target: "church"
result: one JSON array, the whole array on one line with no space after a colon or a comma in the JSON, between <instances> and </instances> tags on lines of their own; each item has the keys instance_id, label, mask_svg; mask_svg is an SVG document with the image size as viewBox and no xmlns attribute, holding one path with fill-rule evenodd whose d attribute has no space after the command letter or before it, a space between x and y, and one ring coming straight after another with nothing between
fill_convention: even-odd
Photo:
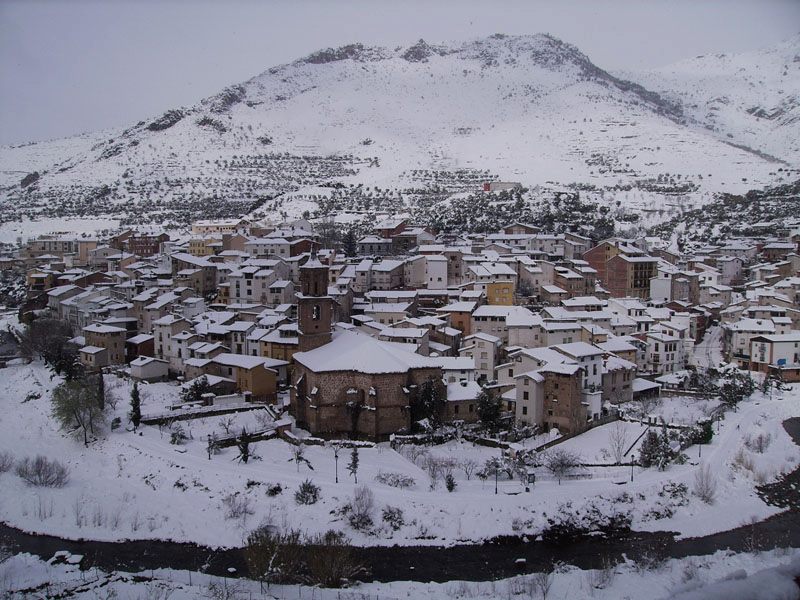
<instances>
[{"instance_id":1,"label":"church","mask_svg":"<svg viewBox=\"0 0 800 600\"><path fill-rule=\"evenodd\" d=\"M411 352L406 345L380 341L367 335L333 330L334 299L328 295L328 268L313 256L300 270L301 291L297 295L300 351L293 356L295 364L292 376L290 413L295 417L297 426L309 431L312 435L329 438L345 437L376 441L387 440L391 434L410 432L411 420L410 406L421 385L429 381L440 387L440 394L446 394L441 365L437 360Z\"/></svg>"}]
</instances>

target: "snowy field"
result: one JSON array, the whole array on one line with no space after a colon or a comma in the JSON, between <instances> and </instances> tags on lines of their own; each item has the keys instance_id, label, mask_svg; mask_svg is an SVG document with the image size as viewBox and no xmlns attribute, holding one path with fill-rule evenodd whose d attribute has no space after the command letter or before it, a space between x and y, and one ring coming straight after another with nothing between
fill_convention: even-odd
<instances>
[{"instance_id":1,"label":"snowy field","mask_svg":"<svg viewBox=\"0 0 800 600\"><path fill-rule=\"evenodd\" d=\"M344 531L357 544L444 544L477 541L503 534L539 532L561 503L610 502L626 491L630 498L622 502L632 511L634 529L675 531L694 536L727 529L779 512L757 498L753 486L797 467L800 451L780 425L785 418L800 415L799 388L775 395L771 402L758 392L735 413L729 413L711 444L702 448L702 463L710 465L718 485L716 505L708 506L690 493L700 461L697 447L688 448L689 464L672 466L664 472L635 468L633 484L629 467L595 467L582 472L583 477L558 482L541 468L529 494L517 480L499 479L499 494L494 494L494 477L482 482L472 471L470 479L462 465L472 460L478 466L501 451L458 441L428 450L430 456L454 459L455 492L448 493L440 480L433 490L425 466L425 455L395 452L386 444L360 450L359 483L369 486L375 495L375 526L369 534L353 530L345 518L333 514L352 497L356 484L346 470L350 452L340 454L337 485L333 450L309 445L304 453L312 468L292 461L292 446L278 439L253 444L260 459L241 465L235 448L225 449L208 460L205 435L260 425L254 412L229 417L211 417L182 423L189 438L183 445L171 445L169 430L147 425L134 434L127 423L130 382L107 375L109 417L120 416L124 427L105 431L87 449L74 437L60 431L51 416L50 393L58 382L40 362L7 367L2 373L5 385L0 393L0 449L19 459L40 454L66 462L71 472L69 484L59 489L30 487L11 471L1 474L0 515L5 522L25 530L67 537L108 540L161 538L227 547L240 545L250 530L265 521L314 533L334 528ZM590 463L601 462L610 424L564 443ZM179 398L176 384L142 385L142 413L158 412ZM685 506L675 506L672 518L654 517L667 500L658 494L666 482L685 483L690 491ZM293 493L306 478L322 488L318 504L298 507ZM403 509L406 524L395 532L381 522L381 509L388 505ZM410 488L401 491L375 480L379 473L397 473L414 479ZM243 499L249 510L237 517L228 514L224 498L234 494ZM747 448L744 442L762 432L771 440L762 454ZM283 492L268 497L267 488L279 483ZM630 441L642 425L628 423Z\"/></svg>"},{"instance_id":2,"label":"snowy field","mask_svg":"<svg viewBox=\"0 0 800 600\"><path fill-rule=\"evenodd\" d=\"M498 581L480 582L455 581L444 583L397 582L360 584L345 590L273 585L267 591L252 581L220 578L182 571L161 570L135 575L121 572L107 573L94 569L83 573L76 566L46 562L27 554L20 554L0 564L0 594L27 596L31 589L57 597L93 600L100 598L149 598L177 600L224 598L231 600L274 599L289 600L390 600L404 598L452 599L461 598L543 598L536 575L525 575ZM721 551L706 557L669 560L647 565L636 564L629 562L599 570L582 570L566 566L558 567L549 578L548 598L594 598L600 600L636 599L707 600L729 600L741 598L751 600L789 600L797 597L797 587L793 580L800 572L800 553L796 550L777 550L768 552L735 554Z\"/></svg>"}]
</instances>

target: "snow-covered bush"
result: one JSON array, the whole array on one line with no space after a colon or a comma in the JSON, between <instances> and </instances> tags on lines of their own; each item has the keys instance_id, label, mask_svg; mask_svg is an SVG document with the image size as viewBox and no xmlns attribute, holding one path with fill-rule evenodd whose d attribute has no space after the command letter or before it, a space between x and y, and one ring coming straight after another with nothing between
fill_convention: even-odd
<instances>
[{"instance_id":1,"label":"snow-covered bush","mask_svg":"<svg viewBox=\"0 0 800 600\"><path fill-rule=\"evenodd\" d=\"M665 470L670 464L674 463L683 464L686 460L686 455L680 452L680 442L671 439L665 427L660 434L653 430L649 431L646 435L640 447L639 456L639 463L642 467L649 468L654 466L661 470Z\"/></svg>"},{"instance_id":2,"label":"snow-covered bush","mask_svg":"<svg viewBox=\"0 0 800 600\"><path fill-rule=\"evenodd\" d=\"M188 439L185 430L180 422L174 422L169 426L170 436L170 444L175 445L181 445Z\"/></svg>"},{"instance_id":3,"label":"snow-covered bush","mask_svg":"<svg viewBox=\"0 0 800 600\"><path fill-rule=\"evenodd\" d=\"M320 487L314 484L311 480L306 479L299 487L295 494L295 501L300 505L311 505L316 503L320 497Z\"/></svg>"},{"instance_id":4,"label":"snow-covered bush","mask_svg":"<svg viewBox=\"0 0 800 600\"><path fill-rule=\"evenodd\" d=\"M456 482L454 477L451 472L445 475L445 485L448 492L453 492L456 488Z\"/></svg>"},{"instance_id":5,"label":"snow-covered bush","mask_svg":"<svg viewBox=\"0 0 800 600\"><path fill-rule=\"evenodd\" d=\"M588 502L582 506L576 507L569 501L558 506L553 516L546 518L548 524L542 532L542 539L548 543L559 544L571 543L589 535L600 535L608 537L614 536L618 537L627 535L631 529L632 516L629 510L622 509L615 503L601 497Z\"/></svg>"},{"instance_id":6,"label":"snow-covered bush","mask_svg":"<svg viewBox=\"0 0 800 600\"><path fill-rule=\"evenodd\" d=\"M696 471L694 480L693 493L704 502L707 504L713 504L716 496L717 483L716 478L713 474L709 465L704 464Z\"/></svg>"},{"instance_id":7,"label":"snow-covered bush","mask_svg":"<svg viewBox=\"0 0 800 600\"><path fill-rule=\"evenodd\" d=\"M25 458L17 463L15 471L17 475L30 485L42 487L63 487L69 480L69 469L55 459L52 461L41 455L37 455L35 459Z\"/></svg>"},{"instance_id":8,"label":"snow-covered bush","mask_svg":"<svg viewBox=\"0 0 800 600\"><path fill-rule=\"evenodd\" d=\"M0 452L0 473L6 472L10 470L13 465L14 461L14 457L9 451Z\"/></svg>"},{"instance_id":9,"label":"snow-covered bush","mask_svg":"<svg viewBox=\"0 0 800 600\"><path fill-rule=\"evenodd\" d=\"M376 481L382 484L402 489L406 489L415 486L415 478L399 473L379 471L375 478Z\"/></svg>"},{"instance_id":10,"label":"snow-covered bush","mask_svg":"<svg viewBox=\"0 0 800 600\"><path fill-rule=\"evenodd\" d=\"M250 515L254 514L251 499L246 496L235 493L227 495L223 498L222 502L225 509L225 519L243 519Z\"/></svg>"},{"instance_id":11,"label":"snow-covered bush","mask_svg":"<svg viewBox=\"0 0 800 600\"><path fill-rule=\"evenodd\" d=\"M760 433L754 437L749 435L745 437L744 442L745 446L750 450L757 453L762 454L764 453L771 443L772 439L770 433Z\"/></svg>"},{"instance_id":12,"label":"snow-covered bush","mask_svg":"<svg viewBox=\"0 0 800 600\"><path fill-rule=\"evenodd\" d=\"M280 484L268 484L266 490L267 496L272 497L276 496L282 493L283 489Z\"/></svg>"},{"instance_id":13,"label":"snow-covered bush","mask_svg":"<svg viewBox=\"0 0 800 600\"><path fill-rule=\"evenodd\" d=\"M382 521L385 523L395 531L398 531L401 527L405 525L404 516L402 509L388 505L386 505L382 511Z\"/></svg>"},{"instance_id":14,"label":"snow-covered bush","mask_svg":"<svg viewBox=\"0 0 800 600\"><path fill-rule=\"evenodd\" d=\"M374 500L374 493L367 487L362 485L357 487L354 492L353 498L349 505L349 511L347 511L348 520L351 526L358 531L366 531L372 528L373 524Z\"/></svg>"},{"instance_id":15,"label":"snow-covered bush","mask_svg":"<svg viewBox=\"0 0 800 600\"><path fill-rule=\"evenodd\" d=\"M643 520L657 520L667 518L674 516L676 508L687 505L689 501L688 498L688 487L684 484L670 481L664 484L658 494L658 498L654 506L644 513Z\"/></svg>"}]
</instances>

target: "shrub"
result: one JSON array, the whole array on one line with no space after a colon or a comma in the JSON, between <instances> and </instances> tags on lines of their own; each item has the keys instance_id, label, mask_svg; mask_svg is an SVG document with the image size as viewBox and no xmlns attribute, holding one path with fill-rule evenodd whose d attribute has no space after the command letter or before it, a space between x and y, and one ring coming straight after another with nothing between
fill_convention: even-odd
<instances>
[{"instance_id":1,"label":"shrub","mask_svg":"<svg viewBox=\"0 0 800 600\"><path fill-rule=\"evenodd\" d=\"M245 518L248 516L254 514L254 512L250 498L234 493L223 498L223 504L225 508L225 519L231 519Z\"/></svg>"},{"instance_id":2,"label":"shrub","mask_svg":"<svg viewBox=\"0 0 800 600\"><path fill-rule=\"evenodd\" d=\"M406 489L414 486L415 482L414 478L400 473L387 472L379 471L375 478L376 481L382 484L402 489Z\"/></svg>"},{"instance_id":3,"label":"shrub","mask_svg":"<svg viewBox=\"0 0 800 600\"><path fill-rule=\"evenodd\" d=\"M341 587L363 567L356 559L352 549L349 545L349 540L343 533L332 530L308 539L307 558L308 579L309 583L326 587Z\"/></svg>"},{"instance_id":4,"label":"shrub","mask_svg":"<svg viewBox=\"0 0 800 600\"><path fill-rule=\"evenodd\" d=\"M7 472L12 468L14 460L13 456L10 452L4 451L0 453L0 473Z\"/></svg>"},{"instance_id":5,"label":"shrub","mask_svg":"<svg viewBox=\"0 0 800 600\"><path fill-rule=\"evenodd\" d=\"M303 550L300 532L290 531L280 534L274 527L267 525L262 525L249 534L244 550L244 554L250 574L259 581L282 583L291 583L297 581L302 562Z\"/></svg>"},{"instance_id":6,"label":"shrub","mask_svg":"<svg viewBox=\"0 0 800 600\"><path fill-rule=\"evenodd\" d=\"M373 526L374 498L373 492L365 486L358 486L355 490L348 515L348 521L353 528L359 531L364 531L368 530Z\"/></svg>"},{"instance_id":7,"label":"shrub","mask_svg":"<svg viewBox=\"0 0 800 600\"><path fill-rule=\"evenodd\" d=\"M69 470L57 460L50 461L45 457L41 455L37 455L35 459L25 458L18 462L16 468L16 474L30 485L42 487L63 487L69 481Z\"/></svg>"},{"instance_id":8,"label":"shrub","mask_svg":"<svg viewBox=\"0 0 800 600\"><path fill-rule=\"evenodd\" d=\"M170 427L170 444L175 445L181 445L187 440L187 436L183 427L180 422L174 422Z\"/></svg>"},{"instance_id":9,"label":"shrub","mask_svg":"<svg viewBox=\"0 0 800 600\"><path fill-rule=\"evenodd\" d=\"M445 485L448 492L453 492L456 487L456 483L455 479L452 474L448 473L445 477Z\"/></svg>"},{"instance_id":10,"label":"shrub","mask_svg":"<svg viewBox=\"0 0 800 600\"><path fill-rule=\"evenodd\" d=\"M306 479L300 486L295 493L295 501L300 505L313 505L319 500L320 494L320 487L314 484L311 480Z\"/></svg>"},{"instance_id":11,"label":"shrub","mask_svg":"<svg viewBox=\"0 0 800 600\"><path fill-rule=\"evenodd\" d=\"M764 453L771 443L771 435L767 433L760 433L755 437L747 436L744 440L745 446L750 450L762 454Z\"/></svg>"},{"instance_id":12,"label":"shrub","mask_svg":"<svg viewBox=\"0 0 800 600\"><path fill-rule=\"evenodd\" d=\"M753 459L749 454L744 448L740 448L737 452L733 459L732 464L734 468L750 471L754 471L754 463Z\"/></svg>"},{"instance_id":13,"label":"shrub","mask_svg":"<svg viewBox=\"0 0 800 600\"><path fill-rule=\"evenodd\" d=\"M395 531L398 531L401 527L405 525L404 516L402 509L386 505L382 511L382 520Z\"/></svg>"},{"instance_id":14,"label":"shrub","mask_svg":"<svg viewBox=\"0 0 800 600\"><path fill-rule=\"evenodd\" d=\"M278 495L282 493L283 489L280 484L269 484L267 488L267 494L270 498Z\"/></svg>"},{"instance_id":15,"label":"shrub","mask_svg":"<svg viewBox=\"0 0 800 600\"><path fill-rule=\"evenodd\" d=\"M703 464L695 474L693 493L704 502L707 504L713 504L715 499L717 485L715 476L712 473L709 465Z\"/></svg>"}]
</instances>

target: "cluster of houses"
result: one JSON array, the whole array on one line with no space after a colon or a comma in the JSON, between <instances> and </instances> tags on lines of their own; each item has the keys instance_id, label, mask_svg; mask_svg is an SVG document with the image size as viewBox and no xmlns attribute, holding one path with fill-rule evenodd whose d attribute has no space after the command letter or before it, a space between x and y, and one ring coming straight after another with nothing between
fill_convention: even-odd
<instances>
[{"instance_id":1,"label":"cluster of houses","mask_svg":"<svg viewBox=\"0 0 800 600\"><path fill-rule=\"evenodd\" d=\"M40 236L2 260L3 269L25 271L28 298L20 313L26 318L47 314L71 324L81 360L89 369L125 368L132 378L151 381L179 378L185 386L204 376L214 394L241 393L253 402L285 403L297 425L315 434L380 440L411 429L411 408L422 393L435 392L443 401L441 420L468 423L478 421L478 398L485 389L502 399L503 411L518 424L577 434L626 402L684 383L698 343L712 324L720 326L719 351L743 368L773 373L788 381L800 381L800 221L773 238L741 239L679 255L658 238L592 240L574 233L551 234L520 222L488 235L441 235L394 216L375 224L369 234L356 241L355 257L325 246L306 219L276 225L239 219L195 222L188 233L177 235L151 229L130 229L103 239L74 236Z\"/></svg>"}]
</instances>

